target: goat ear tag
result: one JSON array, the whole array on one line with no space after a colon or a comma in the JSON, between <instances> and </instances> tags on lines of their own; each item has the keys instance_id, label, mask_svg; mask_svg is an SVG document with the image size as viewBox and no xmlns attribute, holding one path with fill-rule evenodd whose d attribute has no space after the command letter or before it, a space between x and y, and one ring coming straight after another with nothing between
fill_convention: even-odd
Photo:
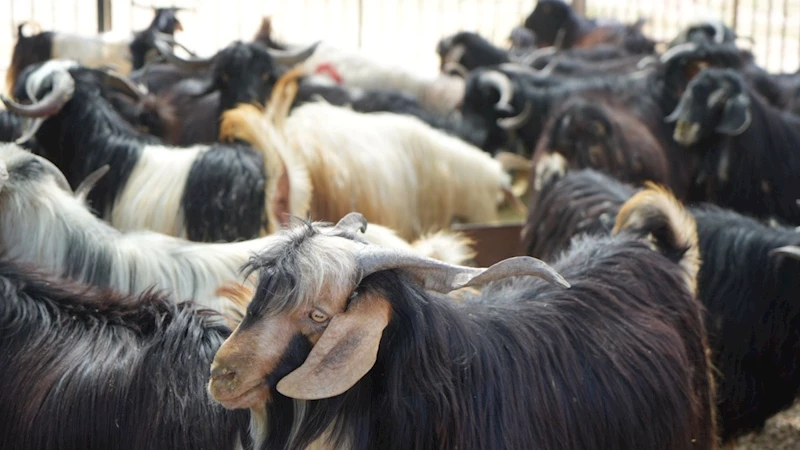
<instances>
[{"instance_id":1,"label":"goat ear tag","mask_svg":"<svg viewBox=\"0 0 800 450\"><path fill-rule=\"evenodd\" d=\"M750 102L746 94L740 94L726 102L720 123L716 126L716 131L721 134L732 136L740 135L748 128L751 122Z\"/></svg>"},{"instance_id":2,"label":"goat ear tag","mask_svg":"<svg viewBox=\"0 0 800 450\"><path fill-rule=\"evenodd\" d=\"M333 397L344 393L358 382L375 364L382 334L390 319L391 305L382 298L365 295L355 303L345 312L334 316L304 363L300 367L281 379L277 385L278 392L290 398L309 400L315 400Z\"/></svg>"}]
</instances>

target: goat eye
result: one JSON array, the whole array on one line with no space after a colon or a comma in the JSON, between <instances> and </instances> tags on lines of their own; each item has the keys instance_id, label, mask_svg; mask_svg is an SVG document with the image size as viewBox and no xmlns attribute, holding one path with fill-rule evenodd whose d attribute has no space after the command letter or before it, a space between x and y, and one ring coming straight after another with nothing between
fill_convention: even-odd
<instances>
[{"instance_id":1,"label":"goat eye","mask_svg":"<svg viewBox=\"0 0 800 450\"><path fill-rule=\"evenodd\" d=\"M319 310L316 309L311 312L310 317L312 320L318 323L323 323L328 320L328 315L324 313Z\"/></svg>"}]
</instances>

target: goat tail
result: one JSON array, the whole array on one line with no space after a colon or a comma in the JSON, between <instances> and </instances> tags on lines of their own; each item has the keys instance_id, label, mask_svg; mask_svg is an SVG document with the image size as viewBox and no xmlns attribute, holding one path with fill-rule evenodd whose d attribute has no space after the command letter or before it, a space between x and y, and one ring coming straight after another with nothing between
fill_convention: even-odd
<instances>
[{"instance_id":1,"label":"goat tail","mask_svg":"<svg viewBox=\"0 0 800 450\"><path fill-rule=\"evenodd\" d=\"M681 266L686 274L686 283L691 293L696 294L696 280L700 265L697 230L694 219L668 190L653 183L646 183L646 189L634 195L623 205L618 213L613 233L628 232L647 242L653 249Z\"/></svg>"},{"instance_id":2,"label":"goat tail","mask_svg":"<svg viewBox=\"0 0 800 450\"><path fill-rule=\"evenodd\" d=\"M461 233L443 230L435 233L426 235L415 241L411 245L415 252L431 258L455 265L464 265L472 261L477 254L473 248L474 241Z\"/></svg>"},{"instance_id":3,"label":"goat tail","mask_svg":"<svg viewBox=\"0 0 800 450\"><path fill-rule=\"evenodd\" d=\"M306 68L302 65L297 65L282 76L276 83L272 91L265 115L278 129L282 130L285 122L298 91L300 78L306 75Z\"/></svg>"}]
</instances>

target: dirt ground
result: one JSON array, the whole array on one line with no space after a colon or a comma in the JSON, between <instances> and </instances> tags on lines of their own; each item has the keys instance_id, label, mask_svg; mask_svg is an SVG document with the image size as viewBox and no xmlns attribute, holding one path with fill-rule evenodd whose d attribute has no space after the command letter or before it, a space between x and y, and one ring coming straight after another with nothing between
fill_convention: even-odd
<instances>
[{"instance_id":1,"label":"dirt ground","mask_svg":"<svg viewBox=\"0 0 800 450\"><path fill-rule=\"evenodd\" d=\"M774 417L767 423L765 428L762 433L749 435L739 439L735 450L795 450L800 449L800 402L796 402L792 408Z\"/></svg>"}]
</instances>

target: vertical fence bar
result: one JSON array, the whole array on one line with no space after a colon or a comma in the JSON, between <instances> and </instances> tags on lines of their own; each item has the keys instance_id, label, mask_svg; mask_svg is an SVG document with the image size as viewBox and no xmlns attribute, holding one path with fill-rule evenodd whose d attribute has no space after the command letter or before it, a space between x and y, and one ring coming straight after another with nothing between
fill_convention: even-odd
<instances>
[{"instance_id":1,"label":"vertical fence bar","mask_svg":"<svg viewBox=\"0 0 800 450\"><path fill-rule=\"evenodd\" d=\"M788 19L788 0L784 0L782 3L781 16L781 29L780 50L779 54L780 62L780 69L783 73L785 70L785 54L787 34L787 28L786 24Z\"/></svg>"}]
</instances>

